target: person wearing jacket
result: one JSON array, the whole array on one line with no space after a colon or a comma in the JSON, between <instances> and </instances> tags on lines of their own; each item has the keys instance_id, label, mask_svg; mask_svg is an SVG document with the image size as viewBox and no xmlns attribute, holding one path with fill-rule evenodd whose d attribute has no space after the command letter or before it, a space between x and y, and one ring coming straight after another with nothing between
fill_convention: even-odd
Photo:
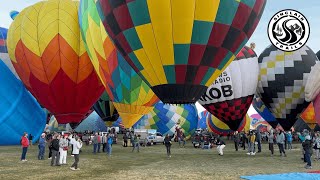
<instances>
[{"instance_id":1,"label":"person wearing jacket","mask_svg":"<svg viewBox=\"0 0 320 180\"><path fill-rule=\"evenodd\" d=\"M60 138L59 143L59 151L60 155L59 162L60 165L65 164L65 165L67 164L66 160L67 160L68 142L68 141L65 136L62 136L62 138Z\"/></svg>"},{"instance_id":2,"label":"person wearing jacket","mask_svg":"<svg viewBox=\"0 0 320 180\"><path fill-rule=\"evenodd\" d=\"M311 152L312 144L310 135L308 135L305 137L305 141L302 143L303 149L305 153L304 152L304 157L307 163L305 166L306 169L312 169L311 162Z\"/></svg>"},{"instance_id":3,"label":"person wearing jacket","mask_svg":"<svg viewBox=\"0 0 320 180\"><path fill-rule=\"evenodd\" d=\"M107 152L108 156L111 156L112 150L113 138L113 134L109 133L107 137Z\"/></svg>"},{"instance_id":4,"label":"person wearing jacket","mask_svg":"<svg viewBox=\"0 0 320 180\"><path fill-rule=\"evenodd\" d=\"M78 168L79 158L80 150L82 147L82 143L79 137L77 136L76 136L74 141L72 145L73 146L73 150L72 154L74 155L75 161L70 168L72 170L81 170Z\"/></svg>"},{"instance_id":5,"label":"person wearing jacket","mask_svg":"<svg viewBox=\"0 0 320 180\"><path fill-rule=\"evenodd\" d=\"M171 136L168 135L170 134L167 134L164 139L164 144L166 148L167 153L167 157L170 158L171 156L171 146L172 144L171 140L174 136L174 134Z\"/></svg>"},{"instance_id":6,"label":"person wearing jacket","mask_svg":"<svg viewBox=\"0 0 320 180\"><path fill-rule=\"evenodd\" d=\"M95 136L94 136L92 141L93 145L93 153L96 154L97 152L98 150L98 153L100 149L100 145L101 141L99 142L100 135L97 133L95 133Z\"/></svg>"},{"instance_id":7,"label":"person wearing jacket","mask_svg":"<svg viewBox=\"0 0 320 180\"><path fill-rule=\"evenodd\" d=\"M252 131L249 132L248 141L248 151L247 155L255 155L254 149L254 145L256 137L254 132Z\"/></svg>"},{"instance_id":8,"label":"person wearing jacket","mask_svg":"<svg viewBox=\"0 0 320 180\"><path fill-rule=\"evenodd\" d=\"M269 149L271 152L271 156L273 156L274 152L274 137L273 130L271 130L268 135L268 137L267 135L269 145Z\"/></svg>"},{"instance_id":9,"label":"person wearing jacket","mask_svg":"<svg viewBox=\"0 0 320 180\"><path fill-rule=\"evenodd\" d=\"M106 152L107 138L107 134L104 134L102 137L101 144L102 142L102 151L105 152Z\"/></svg>"},{"instance_id":10,"label":"person wearing jacket","mask_svg":"<svg viewBox=\"0 0 320 180\"><path fill-rule=\"evenodd\" d=\"M123 138L124 142L123 147L127 147L128 145L128 137L126 132L123 136Z\"/></svg>"},{"instance_id":11,"label":"person wearing jacket","mask_svg":"<svg viewBox=\"0 0 320 180\"><path fill-rule=\"evenodd\" d=\"M286 138L288 150L292 150L292 135L290 130L288 133L287 131Z\"/></svg>"},{"instance_id":12,"label":"person wearing jacket","mask_svg":"<svg viewBox=\"0 0 320 180\"><path fill-rule=\"evenodd\" d=\"M219 138L221 137L218 137L216 142L217 148L217 150L220 156L223 156L223 150L225 147L225 142L224 141Z\"/></svg>"},{"instance_id":13,"label":"person wearing jacket","mask_svg":"<svg viewBox=\"0 0 320 180\"><path fill-rule=\"evenodd\" d=\"M260 129L258 129L256 133L256 140L258 148L258 153L262 152L261 151L261 136Z\"/></svg>"},{"instance_id":14,"label":"person wearing jacket","mask_svg":"<svg viewBox=\"0 0 320 180\"><path fill-rule=\"evenodd\" d=\"M285 156L286 158L286 154L284 148L285 139L285 135L284 135L283 131L279 130L276 137L276 141L278 145L280 153L280 156Z\"/></svg>"},{"instance_id":15,"label":"person wearing jacket","mask_svg":"<svg viewBox=\"0 0 320 180\"><path fill-rule=\"evenodd\" d=\"M40 138L39 141L38 147L39 149L38 160L44 160L45 150L46 144L46 140L45 138L46 134L44 133L42 133Z\"/></svg>"},{"instance_id":16,"label":"person wearing jacket","mask_svg":"<svg viewBox=\"0 0 320 180\"><path fill-rule=\"evenodd\" d=\"M140 135L136 135L136 133L133 138L133 147L132 152L134 152L135 148L137 148L137 152L139 152L140 146Z\"/></svg>"},{"instance_id":17,"label":"person wearing jacket","mask_svg":"<svg viewBox=\"0 0 320 180\"><path fill-rule=\"evenodd\" d=\"M23 162L27 161L26 159L26 155L29 145L28 133L25 132L21 138L22 153L21 157L21 161L23 161Z\"/></svg>"},{"instance_id":18,"label":"person wearing jacket","mask_svg":"<svg viewBox=\"0 0 320 180\"><path fill-rule=\"evenodd\" d=\"M235 146L235 150L238 151L239 144L240 140L240 133L239 135L238 131L235 131L234 135L233 136L234 144Z\"/></svg>"},{"instance_id":19,"label":"person wearing jacket","mask_svg":"<svg viewBox=\"0 0 320 180\"><path fill-rule=\"evenodd\" d=\"M319 133L317 133L315 134L314 145L313 146L315 150L315 160L319 160L320 158L319 150L320 148L320 140Z\"/></svg>"},{"instance_id":20,"label":"person wearing jacket","mask_svg":"<svg viewBox=\"0 0 320 180\"><path fill-rule=\"evenodd\" d=\"M59 146L60 136L59 134L55 134L52 141L51 140L52 153L51 166L60 166L59 161L60 157L59 150Z\"/></svg>"}]
</instances>

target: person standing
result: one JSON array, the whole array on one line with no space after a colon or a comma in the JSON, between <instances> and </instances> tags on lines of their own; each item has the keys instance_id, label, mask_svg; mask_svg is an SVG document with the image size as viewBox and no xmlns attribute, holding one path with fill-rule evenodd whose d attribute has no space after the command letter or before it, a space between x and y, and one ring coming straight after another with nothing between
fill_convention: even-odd
<instances>
[{"instance_id":1,"label":"person standing","mask_svg":"<svg viewBox=\"0 0 320 180\"><path fill-rule=\"evenodd\" d=\"M27 161L26 159L26 155L29 145L28 133L25 132L21 138L22 153L21 157L21 161L23 161L23 162Z\"/></svg>"},{"instance_id":2,"label":"person standing","mask_svg":"<svg viewBox=\"0 0 320 180\"><path fill-rule=\"evenodd\" d=\"M233 136L234 144L235 146L235 150L238 151L239 144L240 140L240 133L239 135L238 131L235 131L234 135Z\"/></svg>"},{"instance_id":3,"label":"person standing","mask_svg":"<svg viewBox=\"0 0 320 180\"><path fill-rule=\"evenodd\" d=\"M246 147L247 139L246 132L243 131L242 136L242 145L244 151Z\"/></svg>"},{"instance_id":4,"label":"person standing","mask_svg":"<svg viewBox=\"0 0 320 180\"><path fill-rule=\"evenodd\" d=\"M113 137L113 136L110 132L109 135L107 137L107 153L110 158L112 151Z\"/></svg>"},{"instance_id":5,"label":"person standing","mask_svg":"<svg viewBox=\"0 0 320 180\"><path fill-rule=\"evenodd\" d=\"M107 142L107 134L103 134L101 144L102 142L102 151L105 152L106 152L106 150L107 146L106 148Z\"/></svg>"},{"instance_id":6,"label":"person standing","mask_svg":"<svg viewBox=\"0 0 320 180\"><path fill-rule=\"evenodd\" d=\"M225 147L225 143L222 139L221 141L221 137L218 137L216 143L217 146L217 150L220 156L223 156L223 150Z\"/></svg>"},{"instance_id":7,"label":"person standing","mask_svg":"<svg viewBox=\"0 0 320 180\"><path fill-rule=\"evenodd\" d=\"M32 134L30 132L29 139L29 145L32 146L32 142L33 138Z\"/></svg>"},{"instance_id":8,"label":"person standing","mask_svg":"<svg viewBox=\"0 0 320 180\"><path fill-rule=\"evenodd\" d=\"M289 132L287 132L286 136L287 146L288 150L292 150L292 135L290 130Z\"/></svg>"},{"instance_id":9,"label":"person standing","mask_svg":"<svg viewBox=\"0 0 320 180\"><path fill-rule=\"evenodd\" d=\"M59 152L59 146L60 136L59 134L55 134L51 143L52 149L52 153L51 166L60 166L59 161L60 157Z\"/></svg>"},{"instance_id":10,"label":"person standing","mask_svg":"<svg viewBox=\"0 0 320 180\"><path fill-rule=\"evenodd\" d=\"M98 132L97 140L98 144L97 145L97 152L100 153L100 149L102 141L102 137Z\"/></svg>"},{"instance_id":11,"label":"person standing","mask_svg":"<svg viewBox=\"0 0 320 180\"><path fill-rule=\"evenodd\" d=\"M317 133L315 134L314 145L313 146L315 150L315 160L317 160L317 162L320 158L319 149L320 151L320 140L319 133Z\"/></svg>"},{"instance_id":12,"label":"person standing","mask_svg":"<svg viewBox=\"0 0 320 180\"><path fill-rule=\"evenodd\" d=\"M282 130L279 130L276 138L276 141L278 145L280 153L280 156L285 156L286 158L286 154L284 149L285 137L284 132L283 134Z\"/></svg>"},{"instance_id":13,"label":"person standing","mask_svg":"<svg viewBox=\"0 0 320 180\"><path fill-rule=\"evenodd\" d=\"M308 135L305 137L305 141L302 144L304 152L305 152L304 155L304 159L306 160L307 164L305 166L306 169L312 169L311 162L311 153L312 149L311 151L312 146L311 137L312 136Z\"/></svg>"},{"instance_id":14,"label":"person standing","mask_svg":"<svg viewBox=\"0 0 320 180\"><path fill-rule=\"evenodd\" d=\"M258 148L258 153L262 152L261 151L261 136L260 129L258 129L256 135L256 140Z\"/></svg>"},{"instance_id":15,"label":"person standing","mask_svg":"<svg viewBox=\"0 0 320 180\"><path fill-rule=\"evenodd\" d=\"M251 131L249 132L248 143L248 153L246 154L251 155L255 155L254 149L254 145L256 137L253 131Z\"/></svg>"},{"instance_id":16,"label":"person standing","mask_svg":"<svg viewBox=\"0 0 320 180\"><path fill-rule=\"evenodd\" d=\"M52 143L51 143L53 139L53 135L51 134L50 133L47 137L48 141L47 140L48 144L49 154L48 155L48 159L52 159Z\"/></svg>"},{"instance_id":17,"label":"person standing","mask_svg":"<svg viewBox=\"0 0 320 180\"><path fill-rule=\"evenodd\" d=\"M140 147L139 142L139 137L135 134L133 138L133 147L132 152L134 152L135 148L137 148L137 152L139 152L139 147L140 149L139 145Z\"/></svg>"},{"instance_id":18,"label":"person standing","mask_svg":"<svg viewBox=\"0 0 320 180\"><path fill-rule=\"evenodd\" d=\"M182 147L184 148L186 143L185 137L186 139L184 132L181 132L180 135L180 140L182 144L182 146L181 146L180 145L180 142L179 145L181 148Z\"/></svg>"},{"instance_id":19,"label":"person standing","mask_svg":"<svg viewBox=\"0 0 320 180\"><path fill-rule=\"evenodd\" d=\"M62 138L60 138L59 143L59 150L60 156L59 163L60 165L64 164L65 165L67 164L66 160L67 160L68 142L68 141L65 136L62 136Z\"/></svg>"},{"instance_id":20,"label":"person standing","mask_svg":"<svg viewBox=\"0 0 320 180\"><path fill-rule=\"evenodd\" d=\"M77 136L76 135L75 140L72 145L73 146L73 150L72 154L74 155L75 161L70 168L72 170L81 170L78 168L79 158L80 150L82 147L82 143L79 137Z\"/></svg>"},{"instance_id":21,"label":"person standing","mask_svg":"<svg viewBox=\"0 0 320 180\"><path fill-rule=\"evenodd\" d=\"M99 137L98 133L95 133L95 135L92 140L93 146L93 153L96 154L98 146L98 135Z\"/></svg>"},{"instance_id":22,"label":"person standing","mask_svg":"<svg viewBox=\"0 0 320 180\"><path fill-rule=\"evenodd\" d=\"M123 146L126 147L127 147L128 141L128 137L126 133L125 133L123 137L124 142Z\"/></svg>"},{"instance_id":23,"label":"person standing","mask_svg":"<svg viewBox=\"0 0 320 180\"><path fill-rule=\"evenodd\" d=\"M174 136L174 134L171 136L170 137L168 133L165 137L164 142L165 148L166 146L167 156L169 158L171 158L171 147L172 143L171 140Z\"/></svg>"},{"instance_id":24,"label":"person standing","mask_svg":"<svg viewBox=\"0 0 320 180\"><path fill-rule=\"evenodd\" d=\"M270 152L271 150L271 156L273 156L274 152L274 137L273 130L270 130L270 131L267 137L268 139L269 147Z\"/></svg>"},{"instance_id":25,"label":"person standing","mask_svg":"<svg viewBox=\"0 0 320 180\"><path fill-rule=\"evenodd\" d=\"M38 160L44 160L45 150L46 144L46 140L45 138L46 134L44 133L42 133L40 138L39 141L38 147L39 149Z\"/></svg>"}]
</instances>

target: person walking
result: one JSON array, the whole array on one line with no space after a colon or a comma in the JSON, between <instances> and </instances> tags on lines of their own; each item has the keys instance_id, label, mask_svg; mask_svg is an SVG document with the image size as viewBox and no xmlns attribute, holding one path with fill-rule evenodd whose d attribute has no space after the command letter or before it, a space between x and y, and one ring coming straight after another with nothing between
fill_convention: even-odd
<instances>
[{"instance_id":1,"label":"person walking","mask_svg":"<svg viewBox=\"0 0 320 180\"><path fill-rule=\"evenodd\" d=\"M60 136L59 134L55 134L51 143L52 149L52 153L51 166L60 166L59 161L60 157L59 150L59 146Z\"/></svg>"},{"instance_id":2,"label":"person walking","mask_svg":"<svg viewBox=\"0 0 320 180\"><path fill-rule=\"evenodd\" d=\"M45 150L46 144L46 140L45 138L46 134L44 133L42 133L40 138L39 141L38 147L39 151L38 156L38 160L44 160Z\"/></svg>"},{"instance_id":3,"label":"person walking","mask_svg":"<svg viewBox=\"0 0 320 180\"><path fill-rule=\"evenodd\" d=\"M65 136L62 136L62 138L60 138L59 143L59 151L60 155L59 164L61 165L65 165L67 164L66 160L67 162L67 157L68 145L68 141Z\"/></svg>"},{"instance_id":4,"label":"person walking","mask_svg":"<svg viewBox=\"0 0 320 180\"><path fill-rule=\"evenodd\" d=\"M271 156L273 156L274 152L274 137L273 130L270 130L270 131L267 137L268 139L269 147L270 152L271 150Z\"/></svg>"},{"instance_id":5,"label":"person walking","mask_svg":"<svg viewBox=\"0 0 320 180\"><path fill-rule=\"evenodd\" d=\"M102 151L105 152L106 152L107 144L107 134L103 134L101 142L102 144Z\"/></svg>"},{"instance_id":6,"label":"person walking","mask_svg":"<svg viewBox=\"0 0 320 180\"><path fill-rule=\"evenodd\" d=\"M95 133L95 135L92 140L93 146L93 153L96 154L98 146L98 135L99 137L98 133Z\"/></svg>"},{"instance_id":7,"label":"person walking","mask_svg":"<svg viewBox=\"0 0 320 180\"><path fill-rule=\"evenodd\" d=\"M217 148L217 150L220 156L223 156L223 149L224 149L226 144L225 143L220 137L218 137L216 142Z\"/></svg>"},{"instance_id":8,"label":"person walking","mask_svg":"<svg viewBox=\"0 0 320 180\"><path fill-rule=\"evenodd\" d=\"M23 161L23 162L27 161L26 159L26 155L29 145L28 133L25 132L21 138L22 153L21 157L21 161Z\"/></svg>"},{"instance_id":9,"label":"person walking","mask_svg":"<svg viewBox=\"0 0 320 180\"><path fill-rule=\"evenodd\" d=\"M305 166L306 169L312 169L311 162L311 154L312 148L311 150L312 146L311 137L310 135L306 135L305 140L302 144L304 152L305 152L304 155L304 159L306 160L307 164Z\"/></svg>"},{"instance_id":10,"label":"person walking","mask_svg":"<svg viewBox=\"0 0 320 180\"><path fill-rule=\"evenodd\" d=\"M261 136L260 129L258 129L256 133L256 140L258 148L258 153L262 152L261 151Z\"/></svg>"},{"instance_id":11,"label":"person walking","mask_svg":"<svg viewBox=\"0 0 320 180\"><path fill-rule=\"evenodd\" d=\"M186 138L184 133L182 131L180 134L180 141L182 145L183 146L180 146L180 142L179 145L180 147L184 148L186 143L185 137Z\"/></svg>"},{"instance_id":12,"label":"person walking","mask_svg":"<svg viewBox=\"0 0 320 180\"><path fill-rule=\"evenodd\" d=\"M167 153L167 157L170 158L171 158L171 149L172 141L171 141L174 136L174 134L171 136L168 135L170 134L167 134L164 139L164 144L166 148Z\"/></svg>"},{"instance_id":13,"label":"person walking","mask_svg":"<svg viewBox=\"0 0 320 180\"><path fill-rule=\"evenodd\" d=\"M128 137L126 133L125 133L123 137L124 142L123 146L126 147L127 147L128 143Z\"/></svg>"},{"instance_id":14,"label":"person walking","mask_svg":"<svg viewBox=\"0 0 320 180\"><path fill-rule=\"evenodd\" d=\"M279 130L277 135L276 137L276 141L278 145L280 153L280 156L282 156L286 157L286 154L284 149L285 137L285 136L282 130Z\"/></svg>"},{"instance_id":15,"label":"person walking","mask_svg":"<svg viewBox=\"0 0 320 180\"><path fill-rule=\"evenodd\" d=\"M314 143L313 147L315 151L315 159L317 162L320 158L319 149L320 151L320 138L319 133L316 133L315 136Z\"/></svg>"},{"instance_id":16,"label":"person walking","mask_svg":"<svg viewBox=\"0 0 320 180\"><path fill-rule=\"evenodd\" d=\"M70 168L72 170L80 170L80 168L78 168L78 164L80 159L79 160L80 156L79 157L80 153L80 149L82 148L82 143L79 137L77 136L76 135L75 140L72 145L73 147L73 151L72 153L74 156L75 161Z\"/></svg>"},{"instance_id":17,"label":"person walking","mask_svg":"<svg viewBox=\"0 0 320 180\"><path fill-rule=\"evenodd\" d=\"M290 130L289 132L287 132L286 136L287 146L288 150L292 150L292 134Z\"/></svg>"},{"instance_id":18,"label":"person walking","mask_svg":"<svg viewBox=\"0 0 320 180\"><path fill-rule=\"evenodd\" d=\"M251 131L249 132L248 141L248 151L247 155L255 155L254 146L256 136L255 135L253 131Z\"/></svg>"},{"instance_id":19,"label":"person walking","mask_svg":"<svg viewBox=\"0 0 320 180\"><path fill-rule=\"evenodd\" d=\"M235 147L235 150L238 151L240 139L240 133L239 135L238 131L235 131L234 135L233 136L234 143Z\"/></svg>"},{"instance_id":20,"label":"person walking","mask_svg":"<svg viewBox=\"0 0 320 180\"><path fill-rule=\"evenodd\" d=\"M135 134L133 138L133 147L132 152L134 152L135 148L137 148L137 152L139 152L140 145L139 142L139 136L138 136Z\"/></svg>"},{"instance_id":21,"label":"person walking","mask_svg":"<svg viewBox=\"0 0 320 180\"><path fill-rule=\"evenodd\" d=\"M113 136L110 132L107 137L107 153L110 158L112 151L113 137Z\"/></svg>"}]
</instances>

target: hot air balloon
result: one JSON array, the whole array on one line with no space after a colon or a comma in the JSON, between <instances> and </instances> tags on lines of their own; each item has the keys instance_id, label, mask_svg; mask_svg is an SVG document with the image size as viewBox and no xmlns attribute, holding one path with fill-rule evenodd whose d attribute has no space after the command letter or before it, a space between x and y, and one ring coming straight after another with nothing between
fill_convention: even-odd
<instances>
[{"instance_id":1,"label":"hot air balloon","mask_svg":"<svg viewBox=\"0 0 320 180\"><path fill-rule=\"evenodd\" d=\"M22 82L17 79L3 62L4 61L0 60L0 100L0 130L1 134L0 139L0 145L16 145L20 144L20 139L24 132L31 133L33 136L33 144L37 141L45 127L46 123L46 119L45 112L41 108L37 101L32 96L25 88L22 83Z\"/></svg>"},{"instance_id":2,"label":"hot air balloon","mask_svg":"<svg viewBox=\"0 0 320 180\"><path fill-rule=\"evenodd\" d=\"M11 10L9 14L11 18L13 21L19 13L18 11L13 10L12 12Z\"/></svg>"},{"instance_id":3,"label":"hot air balloon","mask_svg":"<svg viewBox=\"0 0 320 180\"><path fill-rule=\"evenodd\" d=\"M317 58L313 51L308 46L304 46L299 50L292 52L283 52L272 45L267 47L259 57L259 62L260 70L259 81L257 91L262 101L274 116L285 131L290 130L296 121L297 117L309 104L309 103L305 101L305 87L311 67L315 65Z\"/></svg>"},{"instance_id":4,"label":"hot air balloon","mask_svg":"<svg viewBox=\"0 0 320 180\"><path fill-rule=\"evenodd\" d=\"M318 118L316 121L315 110L313 104L314 103L310 103L309 105L303 112L300 116L304 122L308 125L310 129L315 129L316 126L319 121Z\"/></svg>"},{"instance_id":5,"label":"hot air balloon","mask_svg":"<svg viewBox=\"0 0 320 180\"><path fill-rule=\"evenodd\" d=\"M79 2L70 0L51 0L47 1L42 1L24 9L15 19L11 25L8 34L8 46L9 54L15 69L24 84L39 102L44 107L50 111L57 119L60 124L70 123L77 124L82 120L87 112L103 93L104 88L96 74L85 49L83 41L80 34L80 29L78 19L78 10Z\"/></svg>"},{"instance_id":6,"label":"hot air balloon","mask_svg":"<svg viewBox=\"0 0 320 180\"><path fill-rule=\"evenodd\" d=\"M249 117L253 120L251 120L251 125L250 125L252 128L253 129L259 130L261 132L266 132L271 130L272 128L272 127L268 122L264 120L260 114L253 114Z\"/></svg>"},{"instance_id":7,"label":"hot air balloon","mask_svg":"<svg viewBox=\"0 0 320 180\"><path fill-rule=\"evenodd\" d=\"M116 121L119 117L119 115L113 104L110 99L107 93L103 93L99 100L94 104L93 108L97 114L101 117L103 121L108 122L112 122Z\"/></svg>"},{"instance_id":8,"label":"hot air balloon","mask_svg":"<svg viewBox=\"0 0 320 180\"><path fill-rule=\"evenodd\" d=\"M260 114L258 115L261 115L264 120L275 129L278 125L278 121L276 119L266 106L264 104L261 99L262 98L256 97L253 100L252 105L255 110Z\"/></svg>"},{"instance_id":9,"label":"hot air balloon","mask_svg":"<svg viewBox=\"0 0 320 180\"><path fill-rule=\"evenodd\" d=\"M197 127L198 119L197 109L196 109L195 105L173 105L165 104L162 102L158 102L155 106L153 110L149 113L143 116L133 127L135 129L155 129L164 135L169 134L171 135L175 133L176 128L181 128L182 132L185 134L187 139L191 137L191 136L195 131Z\"/></svg>"},{"instance_id":10,"label":"hot air balloon","mask_svg":"<svg viewBox=\"0 0 320 180\"><path fill-rule=\"evenodd\" d=\"M247 114L241 123L239 127L239 128L234 131L229 128L224 122L220 120L216 117L214 115L208 114L206 121L207 123L208 130L211 132L213 132L220 135L226 136L226 135L234 133L236 131L240 132L243 131L248 132L250 128L251 119Z\"/></svg>"},{"instance_id":11,"label":"hot air balloon","mask_svg":"<svg viewBox=\"0 0 320 180\"><path fill-rule=\"evenodd\" d=\"M320 90L320 74L319 76L320 70L320 63L316 63L312 68L307 81L305 88L305 99L307 102L311 102L311 101L315 100L316 96L319 94Z\"/></svg>"},{"instance_id":12,"label":"hot air balloon","mask_svg":"<svg viewBox=\"0 0 320 180\"><path fill-rule=\"evenodd\" d=\"M104 122L96 112L92 112L88 117L81 122L75 130L77 132L83 132L88 131L88 130L92 132L92 131L97 132L107 132L107 128Z\"/></svg>"},{"instance_id":13,"label":"hot air balloon","mask_svg":"<svg viewBox=\"0 0 320 180\"><path fill-rule=\"evenodd\" d=\"M204 94L207 88L221 73L224 69L235 57L251 36L258 24L266 3L266 0L233 1L173 0L150 1L145 0L133 1L119 1L97 0L95 4L89 4L97 7L104 26L114 43L126 60L133 68L147 83L161 100L165 103L179 104L194 103Z\"/></svg>"},{"instance_id":14,"label":"hot air balloon","mask_svg":"<svg viewBox=\"0 0 320 180\"><path fill-rule=\"evenodd\" d=\"M239 53L236 58L221 74L213 83L207 90L205 94L199 99L199 103L207 110L213 115L223 122L228 125L231 130L236 131L239 127L249 108L252 102L253 97L256 91L257 84L258 80L259 71L258 60L257 56L253 50L248 47L244 47Z\"/></svg>"},{"instance_id":15,"label":"hot air balloon","mask_svg":"<svg viewBox=\"0 0 320 180\"><path fill-rule=\"evenodd\" d=\"M146 114L152 110L154 104L160 101L149 87L129 65L115 47L104 29L102 22L99 18L97 8L94 0L89 0L87 1L81 1L79 21L80 21L81 33L85 42L88 53L91 59L92 63L110 98L122 119L125 128L129 128L141 118L145 114Z\"/></svg>"},{"instance_id":16,"label":"hot air balloon","mask_svg":"<svg viewBox=\"0 0 320 180\"><path fill-rule=\"evenodd\" d=\"M209 114L211 114L206 110L202 111L200 114L199 112L198 119L198 124L197 128L205 129L207 128L206 119L208 115Z\"/></svg>"}]
</instances>

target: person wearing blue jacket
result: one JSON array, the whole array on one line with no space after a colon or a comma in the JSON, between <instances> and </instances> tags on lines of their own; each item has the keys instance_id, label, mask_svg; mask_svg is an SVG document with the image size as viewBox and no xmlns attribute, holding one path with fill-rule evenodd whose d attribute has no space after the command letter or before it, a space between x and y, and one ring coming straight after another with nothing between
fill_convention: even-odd
<instances>
[{"instance_id":1,"label":"person wearing blue jacket","mask_svg":"<svg viewBox=\"0 0 320 180\"><path fill-rule=\"evenodd\" d=\"M46 143L46 134L44 133L42 133L40 138L39 141L38 147L39 149L38 160L44 160L45 151Z\"/></svg>"},{"instance_id":2,"label":"person wearing blue jacket","mask_svg":"<svg viewBox=\"0 0 320 180\"><path fill-rule=\"evenodd\" d=\"M107 152L108 156L111 156L112 150L113 138L113 134L109 133L107 137Z\"/></svg>"},{"instance_id":3,"label":"person wearing blue jacket","mask_svg":"<svg viewBox=\"0 0 320 180\"><path fill-rule=\"evenodd\" d=\"M286 138L288 149L289 150L293 149L292 148L292 135L290 130L288 133L287 131Z\"/></svg>"}]
</instances>

